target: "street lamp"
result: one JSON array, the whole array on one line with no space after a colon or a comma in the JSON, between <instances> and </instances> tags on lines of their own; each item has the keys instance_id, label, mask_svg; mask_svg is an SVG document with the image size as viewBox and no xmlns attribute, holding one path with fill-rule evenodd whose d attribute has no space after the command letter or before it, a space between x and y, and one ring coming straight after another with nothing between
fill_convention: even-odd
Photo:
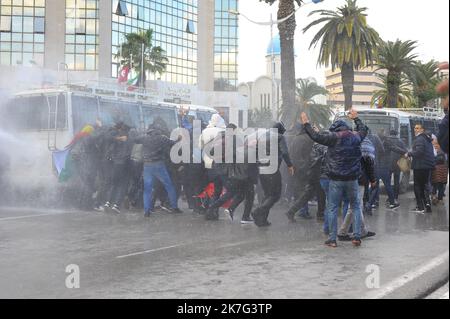
<instances>
[{"instance_id":1,"label":"street lamp","mask_svg":"<svg viewBox=\"0 0 450 319\"><path fill-rule=\"evenodd\" d=\"M238 11L234 10L228 10L228 13L234 15L243 17L250 22L254 24L265 26L270 26L271 60L271 67L272 71L271 73L272 83L271 87L272 87L271 91L272 99L271 97L272 103L272 109L273 109L272 113L275 120L278 118L278 104L277 106L274 104L279 102L275 102L275 61L274 48L273 33L273 29L274 25L278 25L285 22L293 16L300 8L304 6L312 3L316 4L324 1L322 0L313 0L310 2L306 2L303 6L299 7L287 16L279 20L273 20L273 16L271 12L270 17L270 21L266 22L261 22L255 21L243 14Z\"/></svg>"}]
</instances>

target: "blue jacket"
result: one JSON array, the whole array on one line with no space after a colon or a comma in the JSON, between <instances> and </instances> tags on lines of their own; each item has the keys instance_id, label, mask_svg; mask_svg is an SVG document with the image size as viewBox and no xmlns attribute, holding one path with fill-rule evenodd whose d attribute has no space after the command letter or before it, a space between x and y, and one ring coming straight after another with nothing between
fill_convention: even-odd
<instances>
[{"instance_id":1,"label":"blue jacket","mask_svg":"<svg viewBox=\"0 0 450 319\"><path fill-rule=\"evenodd\" d=\"M434 169L435 165L435 161L434 148L432 144L432 137L425 133L423 133L417 136L413 144L412 151L408 154L413 158L412 165L412 169L416 170L419 169L424 169L429 170Z\"/></svg>"},{"instance_id":2,"label":"blue jacket","mask_svg":"<svg viewBox=\"0 0 450 319\"><path fill-rule=\"evenodd\" d=\"M360 119L355 118L356 132L353 132L349 126L344 121L340 120L336 121L330 128L330 132L319 133L314 131L310 124L305 124L305 129L308 135L316 142L323 145L328 146L327 156L326 158L330 179L340 181L350 181L357 180L361 173L361 161L362 155L361 148L361 144L368 134L368 127L364 125Z\"/></svg>"},{"instance_id":3,"label":"blue jacket","mask_svg":"<svg viewBox=\"0 0 450 319\"><path fill-rule=\"evenodd\" d=\"M442 121L439 125L438 142L441 147L441 148L448 156L449 152L449 116L447 113L446 115Z\"/></svg>"}]
</instances>

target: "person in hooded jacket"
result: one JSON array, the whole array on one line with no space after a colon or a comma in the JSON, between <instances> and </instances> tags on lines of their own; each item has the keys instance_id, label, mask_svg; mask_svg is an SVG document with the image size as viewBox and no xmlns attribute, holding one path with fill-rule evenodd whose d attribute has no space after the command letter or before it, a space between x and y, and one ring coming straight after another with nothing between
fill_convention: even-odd
<instances>
[{"instance_id":1,"label":"person in hooded jacket","mask_svg":"<svg viewBox=\"0 0 450 319\"><path fill-rule=\"evenodd\" d=\"M154 206L153 197L155 180L159 180L163 185L169 197L171 213L182 213L178 206L178 202L177 193L173 182L170 176L165 162L172 146L176 144L180 139L177 141L170 140L164 133L159 125L149 126L148 134L136 138L134 142L143 145L142 149L144 165L144 193L143 197L144 205L144 217L150 217L154 210Z\"/></svg>"},{"instance_id":2,"label":"person in hooded jacket","mask_svg":"<svg viewBox=\"0 0 450 319\"><path fill-rule=\"evenodd\" d=\"M301 114L302 122L308 135L316 142L323 145L328 146L327 156L328 174L330 181L328 195L327 210L329 221L330 238L324 243L332 248L337 247L337 212L339 207L345 196L349 199L353 212L354 237L352 242L354 246L361 246L361 202L358 189L359 187L358 182L361 172L361 144L368 134L368 127L364 125L358 117L357 111L352 109L349 113L349 118L355 121L356 128L356 132L352 131L345 121L339 120L332 124L329 132L316 132L310 124L306 113Z\"/></svg>"},{"instance_id":3,"label":"person in hooded jacket","mask_svg":"<svg viewBox=\"0 0 450 319\"><path fill-rule=\"evenodd\" d=\"M359 181L360 188L359 189L359 196L367 196L366 191L368 184L375 186L377 182L375 170L376 170L375 157L375 148L370 140L366 138L363 142L362 147L361 170ZM353 219L353 210L349 209L348 213L344 215L344 220L342 224L338 233L338 239L341 241L350 241L354 238L348 233L351 228ZM361 214L361 238L365 238L372 237L376 235L376 233L369 230L365 221L364 214Z\"/></svg>"},{"instance_id":4,"label":"person in hooded jacket","mask_svg":"<svg viewBox=\"0 0 450 319\"><path fill-rule=\"evenodd\" d=\"M210 206L219 199L226 181L226 177L227 173L223 164L215 162L213 154L209 154L205 150L205 148L216 145L220 148L223 143L223 134L226 129L226 124L223 118L218 114L213 114L209 123L209 124L200 136L199 147L202 152L202 158L208 179L208 183L214 183L214 194L207 204L208 208L207 213L204 217L208 220L218 220L219 216L218 213L218 209L213 210L209 209Z\"/></svg>"},{"instance_id":5,"label":"person in hooded jacket","mask_svg":"<svg viewBox=\"0 0 450 319\"><path fill-rule=\"evenodd\" d=\"M253 217L255 224L259 227L266 227L272 225L268 220L268 218L271 208L280 200L282 192L282 179L280 171L280 167L283 160L286 164L291 175L293 176L295 171L292 163L284 136L286 129L283 123L277 122L271 127L277 130L277 134L276 138L278 150L278 166L276 172L272 174L260 174L260 181L264 193L264 197L259 206L252 212L251 216ZM266 135L267 144L271 142L271 133L269 130ZM270 150L270 147L266 148Z\"/></svg>"},{"instance_id":6,"label":"person in hooded jacket","mask_svg":"<svg viewBox=\"0 0 450 319\"><path fill-rule=\"evenodd\" d=\"M414 191L417 205L415 210L412 212L421 213L432 213L431 200L428 188L428 186L431 180L431 173L435 166L435 159L434 148L432 143L433 139L431 135L425 131L423 125L418 123L415 126L414 130L416 138L415 139L411 151L404 155L412 158L412 167L414 174Z\"/></svg>"},{"instance_id":7,"label":"person in hooded jacket","mask_svg":"<svg viewBox=\"0 0 450 319\"><path fill-rule=\"evenodd\" d=\"M291 222L295 222L295 215L297 211L308 205L308 201L317 196L318 200L318 220L324 213L325 207L325 194L320 185L320 181L322 161L322 148L311 140L304 129L302 124L298 123L297 127L299 131L291 146L292 147L290 152L295 170L295 175L299 181L300 186L301 185L298 198L286 214L288 218ZM311 218L308 213L300 214L300 217L308 219Z\"/></svg>"},{"instance_id":8,"label":"person in hooded jacket","mask_svg":"<svg viewBox=\"0 0 450 319\"><path fill-rule=\"evenodd\" d=\"M110 190L107 196L107 201L103 207L106 209L110 209L117 213L120 213L121 206L126 194L128 188L130 167L130 161L132 150L134 144L132 140L129 136L130 130L131 129L128 125L121 121L119 121L115 126L112 132L112 142L109 146L108 155L109 153L109 158L112 164L112 176Z\"/></svg>"},{"instance_id":9,"label":"person in hooded jacket","mask_svg":"<svg viewBox=\"0 0 450 319\"><path fill-rule=\"evenodd\" d=\"M309 137L304 130L302 123L297 122L295 125L295 133L291 139L289 146L289 152L295 171L294 178L296 179L297 193L295 197L296 199L289 210L287 214L288 219L292 222L295 222L295 214L301 209L307 206L309 200L313 198L315 194L314 186L311 182L312 171L311 168L311 155L314 142ZM308 212L299 215L307 219L311 218Z\"/></svg>"},{"instance_id":10,"label":"person in hooded jacket","mask_svg":"<svg viewBox=\"0 0 450 319\"><path fill-rule=\"evenodd\" d=\"M226 192L215 202L211 205L210 210L218 209L227 202L231 200L229 208L225 209L225 214L232 222L234 218L234 213L238 206L245 200L245 204L244 213L241 219L241 224L250 224L254 222L250 216L255 197L255 192L254 188L258 181L258 168L257 163L250 163L248 154L253 151L256 155L256 145L249 145L248 141L238 141L237 135L234 135L233 150L233 159L232 163L226 163L225 166L227 173L227 180L225 186ZM232 129L236 132L237 127L230 123L226 128ZM243 163L238 163L237 158L241 158L244 159Z\"/></svg>"}]
</instances>

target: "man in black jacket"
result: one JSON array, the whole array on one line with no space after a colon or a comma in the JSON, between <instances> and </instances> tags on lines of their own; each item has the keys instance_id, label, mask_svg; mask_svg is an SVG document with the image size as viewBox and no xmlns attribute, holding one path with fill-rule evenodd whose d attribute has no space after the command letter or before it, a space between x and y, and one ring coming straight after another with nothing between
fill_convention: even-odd
<instances>
[{"instance_id":1,"label":"man in black jacket","mask_svg":"<svg viewBox=\"0 0 450 319\"><path fill-rule=\"evenodd\" d=\"M300 209L306 206L309 200L313 199L317 194L318 198L318 217L324 214L325 207L325 195L322 190L320 184L320 180L322 161L323 159L320 152L318 152L319 146L314 144L314 143L305 132L302 125L302 132L298 134L297 139L292 145L293 147L294 155L290 152L293 159L295 170L295 177L298 179L301 186L299 190L299 197L291 207L287 213L287 217L291 222L295 222L295 213ZM307 219L310 218L309 214L301 215L300 216ZM303 155L300 159L295 155L300 155L301 152ZM305 142L304 138L308 139Z\"/></svg>"},{"instance_id":2,"label":"man in black jacket","mask_svg":"<svg viewBox=\"0 0 450 319\"><path fill-rule=\"evenodd\" d=\"M107 152L111 164L112 174L110 190L107 196L107 201L103 207L107 209L111 209L117 213L120 213L120 208L125 197L129 182L130 160L133 146L133 142L129 137L130 127L120 120L115 126L114 129L110 134L109 139L111 143Z\"/></svg>"},{"instance_id":3,"label":"man in black jacket","mask_svg":"<svg viewBox=\"0 0 450 319\"><path fill-rule=\"evenodd\" d=\"M384 159L381 160L386 162L390 170L389 175L394 177L394 187L393 189L395 202L398 203L398 201L400 190L400 178L401 172L399 167L397 163L402 156L407 152L407 148L404 142L398 136L398 130L391 130L389 136L382 135L382 139L384 146L385 150Z\"/></svg>"},{"instance_id":4,"label":"man in black jacket","mask_svg":"<svg viewBox=\"0 0 450 319\"><path fill-rule=\"evenodd\" d=\"M272 225L268 220L268 216L272 207L280 200L282 192L282 179L280 171L280 167L283 159L288 167L290 175L294 175L294 168L292 164L284 135L286 131L284 124L280 122L274 124L273 128L277 130L278 156L278 166L276 172L272 174L260 174L260 181L264 194L264 198L261 202L260 206L251 213L257 227L266 227ZM267 132L267 142L271 141L270 132Z\"/></svg>"},{"instance_id":5,"label":"man in black jacket","mask_svg":"<svg viewBox=\"0 0 450 319\"><path fill-rule=\"evenodd\" d=\"M138 137L134 142L143 145L144 175L144 206L145 216L148 217L152 214L154 207L152 207L153 203L153 190L155 179L159 180L164 186L169 198L172 213L181 213L181 211L178 207L178 202L176 190L172 180L167 169L165 162L171 147L177 143L177 141L172 141L157 127L153 127L151 126L145 136Z\"/></svg>"},{"instance_id":6,"label":"man in black jacket","mask_svg":"<svg viewBox=\"0 0 450 319\"><path fill-rule=\"evenodd\" d=\"M312 176L311 167L311 155L314 142L309 137L306 133L301 123L296 123L295 128L295 134L291 139L289 146L289 152L295 171L294 177L296 180L296 199L287 214L288 217L291 222L295 222L295 213L306 206L308 202L314 195L314 189L309 178ZM309 213L305 213L300 216L306 218L310 218Z\"/></svg>"},{"instance_id":7,"label":"man in black jacket","mask_svg":"<svg viewBox=\"0 0 450 319\"><path fill-rule=\"evenodd\" d=\"M326 132L320 133L315 131L310 124L306 113L302 113L302 122L305 127L307 134L317 143L328 146L327 157L327 163L329 171L330 184L329 186L327 210L329 220L330 234L329 240L324 243L332 248L337 247L337 211L345 196L349 200L353 211L354 223L353 221L354 237L352 242L354 246L361 246L361 201L358 188L359 188L358 182L361 172L361 144L368 134L368 127L363 124L355 110L351 110L348 117L356 123L356 132L353 132L349 126L343 121L339 120L334 123L330 128L330 132Z\"/></svg>"},{"instance_id":8,"label":"man in black jacket","mask_svg":"<svg viewBox=\"0 0 450 319\"><path fill-rule=\"evenodd\" d=\"M412 168L414 171L414 189L417 205L416 209L412 212L420 213L424 213L425 209L427 213L432 213L431 200L428 189L428 185L430 182L432 170L434 169L435 163L434 148L432 144L432 136L426 133L422 125L417 123L414 129L416 138L413 144L412 151L406 154L405 156L412 157Z\"/></svg>"}]
</instances>

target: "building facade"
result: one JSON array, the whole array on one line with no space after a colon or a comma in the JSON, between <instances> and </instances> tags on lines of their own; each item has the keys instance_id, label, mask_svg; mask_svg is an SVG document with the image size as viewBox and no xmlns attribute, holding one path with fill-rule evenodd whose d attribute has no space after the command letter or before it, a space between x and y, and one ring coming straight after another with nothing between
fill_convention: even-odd
<instances>
[{"instance_id":1,"label":"building facade","mask_svg":"<svg viewBox=\"0 0 450 319\"><path fill-rule=\"evenodd\" d=\"M116 83L120 68L119 54L126 34L153 29L153 46L159 46L165 51L169 61L165 72L161 75L148 73L146 86L151 88L168 87L168 91L191 92L189 100L181 100L185 103L199 104L210 101L209 105L227 111L230 121L238 123L243 110L246 114L245 104L239 101L237 91L238 17L229 14L228 10L238 10L238 0L20 0L0 0L0 67L4 78L0 83L1 87L9 84L11 76L23 84L28 81L44 83L100 81L111 85ZM182 101L177 98L173 102ZM33 75L28 77L23 74Z\"/></svg>"},{"instance_id":2,"label":"building facade","mask_svg":"<svg viewBox=\"0 0 450 319\"><path fill-rule=\"evenodd\" d=\"M382 82L377 75L381 72L373 68L367 68L359 70L355 70L355 77L353 99L354 108L367 108L371 106L371 100L374 92L383 88ZM338 68L334 72L330 70L326 71L326 81L325 85L327 90L329 91L328 100L328 104L338 107L340 109L344 108L345 100L343 89L341 72Z\"/></svg>"}]
</instances>

